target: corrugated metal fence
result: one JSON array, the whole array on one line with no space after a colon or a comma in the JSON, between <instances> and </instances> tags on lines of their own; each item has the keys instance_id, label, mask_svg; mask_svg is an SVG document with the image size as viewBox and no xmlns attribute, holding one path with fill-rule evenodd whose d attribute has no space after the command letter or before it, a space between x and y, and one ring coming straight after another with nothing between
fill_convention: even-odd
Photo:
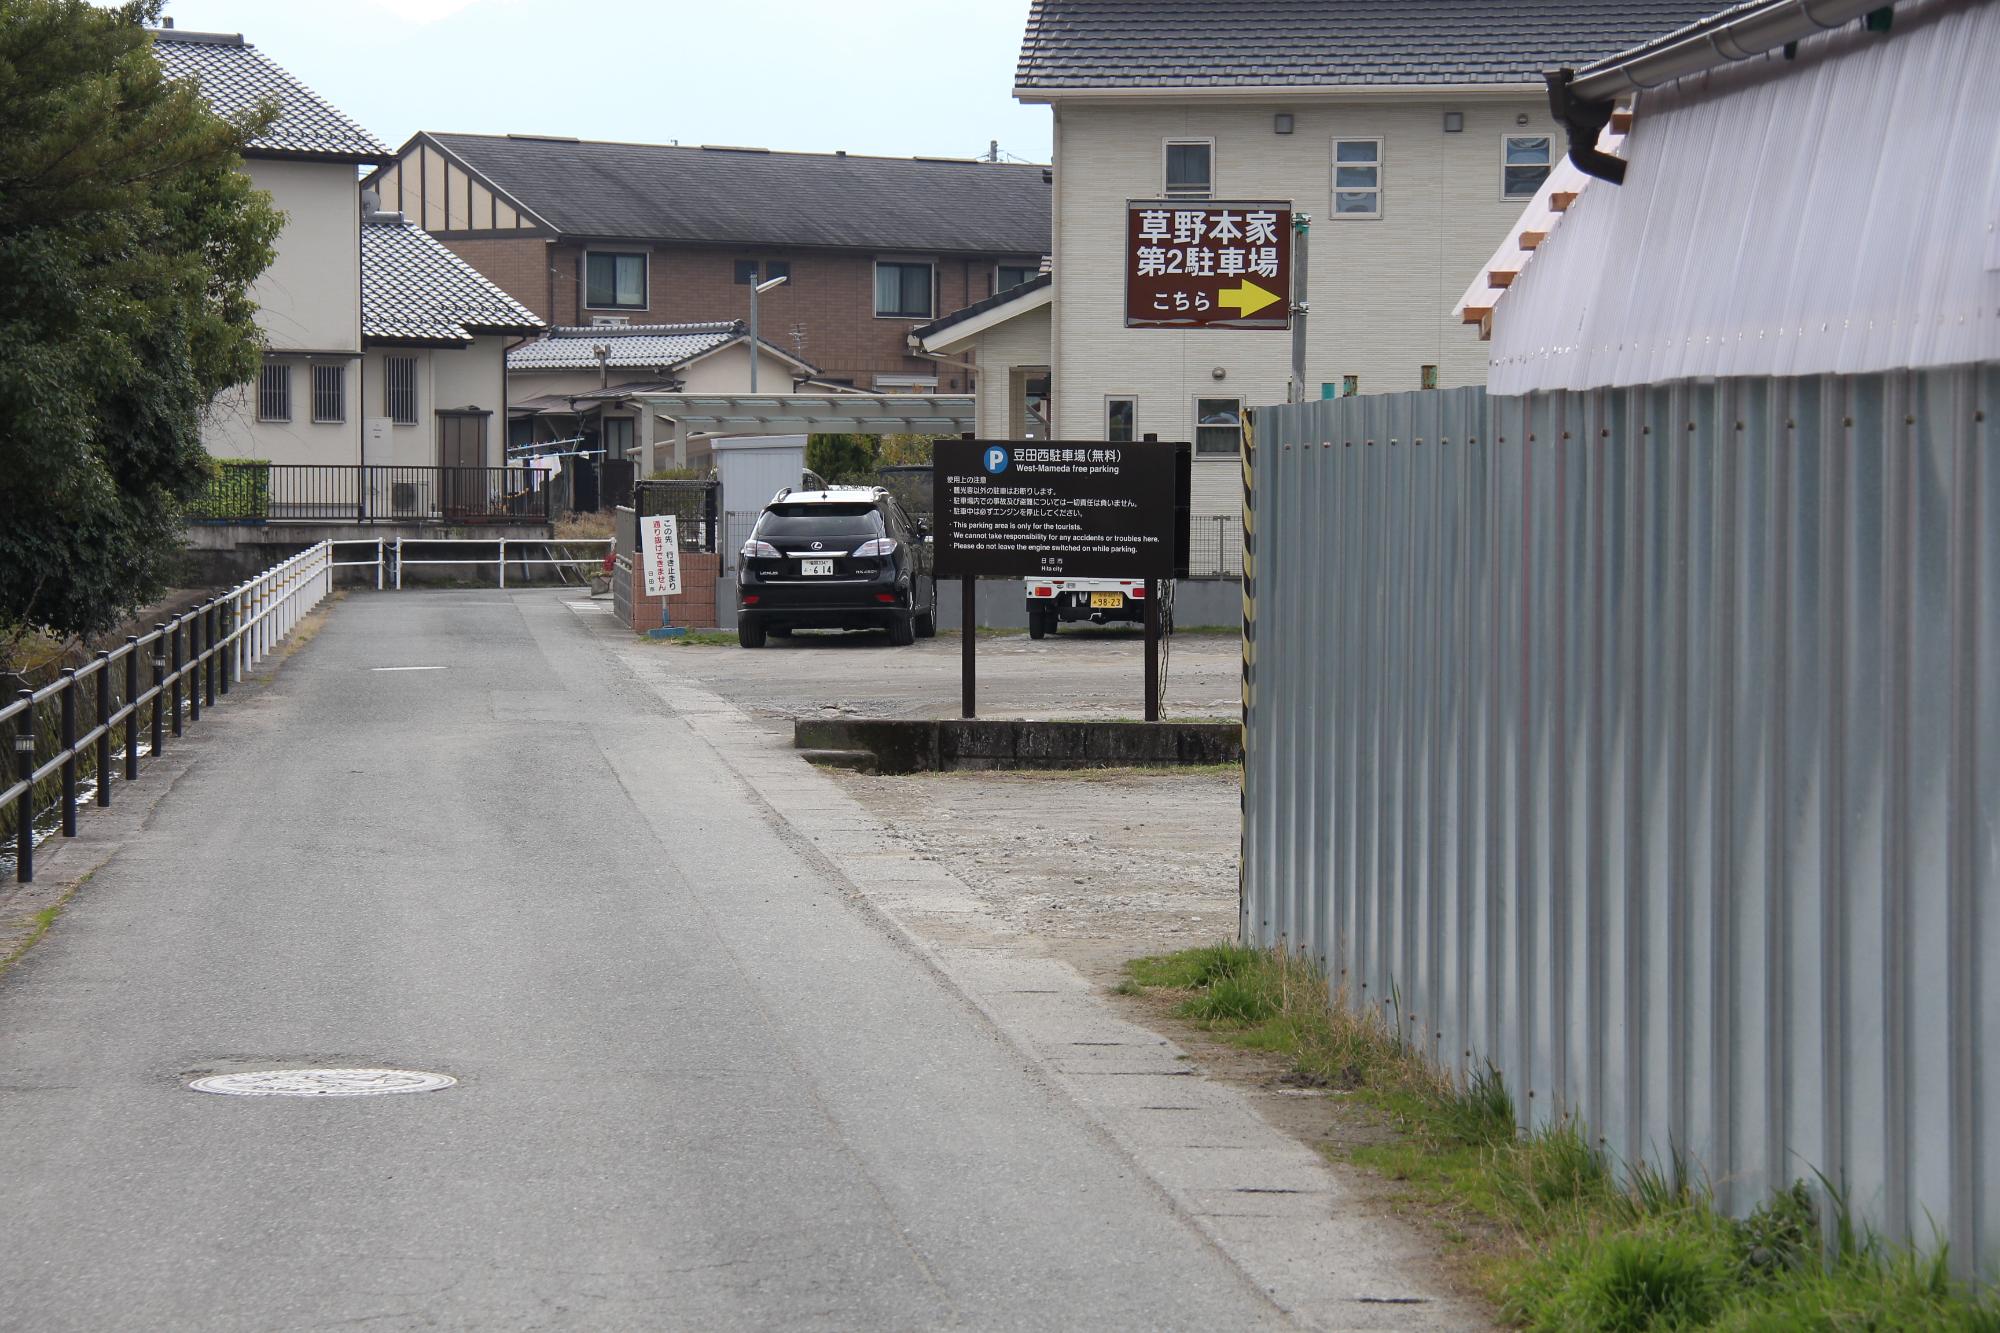
<instances>
[{"instance_id":1,"label":"corrugated metal fence","mask_svg":"<svg viewBox=\"0 0 2000 1333\"><path fill-rule=\"evenodd\" d=\"M1960 1263L2000 1269L2000 575L2000 367L1893 376L1749 381L1490 399L1479 389L1321 401L1257 412L1250 483L1244 937L1316 954L1354 1005L1373 1007L1455 1069L1498 1067L1528 1121L1577 1114L1620 1161L1691 1155L1732 1208L1819 1169L1884 1233L1923 1244L1948 1238Z\"/></svg>"}]
</instances>

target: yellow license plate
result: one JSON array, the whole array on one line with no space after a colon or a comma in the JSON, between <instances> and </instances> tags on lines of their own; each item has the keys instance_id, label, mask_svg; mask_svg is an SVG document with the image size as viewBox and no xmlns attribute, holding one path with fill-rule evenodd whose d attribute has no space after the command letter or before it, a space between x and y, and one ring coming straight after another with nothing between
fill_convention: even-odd
<instances>
[{"instance_id":1,"label":"yellow license plate","mask_svg":"<svg viewBox=\"0 0 2000 1333\"><path fill-rule=\"evenodd\" d=\"M1092 609L1122 609L1126 603L1123 595L1118 593L1091 593L1090 598L1090 605Z\"/></svg>"}]
</instances>

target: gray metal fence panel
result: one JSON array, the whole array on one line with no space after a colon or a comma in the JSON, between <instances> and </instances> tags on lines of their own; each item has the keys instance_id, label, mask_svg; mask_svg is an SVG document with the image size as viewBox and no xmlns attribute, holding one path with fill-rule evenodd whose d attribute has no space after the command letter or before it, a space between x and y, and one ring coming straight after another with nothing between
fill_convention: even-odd
<instances>
[{"instance_id":1,"label":"gray metal fence panel","mask_svg":"<svg viewBox=\"0 0 2000 1333\"><path fill-rule=\"evenodd\" d=\"M1962 1267L2000 1262L2000 768L2000 367L1886 376L1749 381L1490 399L1478 389L1320 401L1256 413L1250 487L1243 922L1246 939L1311 952L1348 1004L1378 1013L1463 1076L1490 1065L1504 1074L1527 1124L1574 1113L1622 1163L1693 1158L1730 1208L1818 1170L1845 1189L1860 1215L1897 1239L1948 1239Z\"/></svg>"}]
</instances>

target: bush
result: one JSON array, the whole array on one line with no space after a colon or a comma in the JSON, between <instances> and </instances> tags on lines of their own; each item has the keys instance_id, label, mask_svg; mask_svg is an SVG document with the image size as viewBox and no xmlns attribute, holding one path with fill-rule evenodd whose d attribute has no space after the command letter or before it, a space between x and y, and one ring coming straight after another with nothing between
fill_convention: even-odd
<instances>
[{"instance_id":1,"label":"bush","mask_svg":"<svg viewBox=\"0 0 2000 1333\"><path fill-rule=\"evenodd\" d=\"M191 506L192 516L208 521L259 522L268 520L270 496L270 462L262 460L242 459L211 459L212 471L207 487Z\"/></svg>"}]
</instances>

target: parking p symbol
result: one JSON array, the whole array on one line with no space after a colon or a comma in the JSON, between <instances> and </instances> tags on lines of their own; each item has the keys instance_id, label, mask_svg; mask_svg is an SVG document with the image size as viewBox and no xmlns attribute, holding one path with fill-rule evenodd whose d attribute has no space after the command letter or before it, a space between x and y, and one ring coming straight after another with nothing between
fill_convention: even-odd
<instances>
[{"instance_id":1,"label":"parking p symbol","mask_svg":"<svg viewBox=\"0 0 2000 1333\"><path fill-rule=\"evenodd\" d=\"M984 468L990 474L998 475L1008 469L1011 461L1010 452L1005 447L996 445L988 448L984 456Z\"/></svg>"}]
</instances>

